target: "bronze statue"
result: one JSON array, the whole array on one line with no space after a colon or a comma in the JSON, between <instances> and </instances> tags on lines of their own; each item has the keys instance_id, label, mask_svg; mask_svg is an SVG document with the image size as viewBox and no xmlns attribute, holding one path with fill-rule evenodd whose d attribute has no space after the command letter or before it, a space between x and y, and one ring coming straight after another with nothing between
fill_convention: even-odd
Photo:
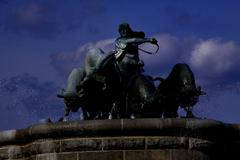
<instances>
[{"instance_id":1,"label":"bronze statue","mask_svg":"<svg viewBox=\"0 0 240 160\"><path fill-rule=\"evenodd\" d=\"M127 23L124 23L119 26L119 29L120 37L116 39L115 44L115 57L119 67L120 71L121 72L124 79L128 81L130 77L134 75L139 74L142 72L143 62L140 61L139 56L138 45L140 45L143 43L148 43L157 44L157 40L153 38L145 38L145 36L144 32L137 32L133 31Z\"/></svg>"},{"instance_id":2,"label":"bronze statue","mask_svg":"<svg viewBox=\"0 0 240 160\"><path fill-rule=\"evenodd\" d=\"M186 109L188 117L193 117L192 110L192 106L196 104L200 95L202 94L201 89L196 87L194 76L191 70L187 64L176 64L167 78L165 79L159 77L154 78L143 73L143 63L139 58L139 50L138 46L144 43L148 43L157 45L157 40L153 38L145 38L144 32L139 32L133 31L128 23L124 23L119 26L119 31L120 37L115 40L115 50L107 54L100 49L92 49L86 54L85 65L85 69L74 69L71 73L69 77L66 89L57 96L63 98L66 105L66 111L64 116L68 115L70 111L75 111L82 107L85 119L127 118L150 117L177 117L177 109L180 106ZM155 86L154 81L159 79L161 82L159 86ZM148 54L152 54L146 51ZM60 120L63 120L63 116Z\"/></svg>"}]
</instances>

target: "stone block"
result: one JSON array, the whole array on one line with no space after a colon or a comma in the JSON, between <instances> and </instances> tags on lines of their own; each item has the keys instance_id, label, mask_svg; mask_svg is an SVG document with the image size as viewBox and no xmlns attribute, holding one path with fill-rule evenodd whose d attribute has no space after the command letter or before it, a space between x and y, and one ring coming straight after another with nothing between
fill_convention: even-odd
<instances>
[{"instance_id":1,"label":"stone block","mask_svg":"<svg viewBox=\"0 0 240 160\"><path fill-rule=\"evenodd\" d=\"M169 151L167 150L142 150L140 151L125 151L124 157L125 159L123 160L171 160L170 157Z\"/></svg>"},{"instance_id":2,"label":"stone block","mask_svg":"<svg viewBox=\"0 0 240 160\"><path fill-rule=\"evenodd\" d=\"M19 159L24 157L21 146L9 146L1 148L0 149L0 159Z\"/></svg>"},{"instance_id":3,"label":"stone block","mask_svg":"<svg viewBox=\"0 0 240 160\"><path fill-rule=\"evenodd\" d=\"M123 157L123 152L121 151L105 151L107 152L101 151L103 152L79 152L78 155L78 160L124 160Z\"/></svg>"},{"instance_id":4,"label":"stone block","mask_svg":"<svg viewBox=\"0 0 240 160\"><path fill-rule=\"evenodd\" d=\"M0 148L0 159L8 159L9 158L8 151L8 147L2 147L4 148Z\"/></svg>"},{"instance_id":5,"label":"stone block","mask_svg":"<svg viewBox=\"0 0 240 160\"><path fill-rule=\"evenodd\" d=\"M61 152L76 151L88 151L101 150L102 148L102 140L97 138L78 138L80 139L73 138L75 139L70 139L62 140L61 143Z\"/></svg>"},{"instance_id":6,"label":"stone block","mask_svg":"<svg viewBox=\"0 0 240 160\"><path fill-rule=\"evenodd\" d=\"M30 156L32 157L24 158L24 160L36 160L36 156Z\"/></svg>"},{"instance_id":7,"label":"stone block","mask_svg":"<svg viewBox=\"0 0 240 160\"><path fill-rule=\"evenodd\" d=\"M37 142L31 143L23 147L23 151L24 157L28 157L34 155L46 153L51 153L60 152L60 142L58 141L49 140L45 140L41 142Z\"/></svg>"},{"instance_id":8,"label":"stone block","mask_svg":"<svg viewBox=\"0 0 240 160\"><path fill-rule=\"evenodd\" d=\"M188 138L184 137L147 137L146 140L146 145L147 149L166 149L183 148L188 148Z\"/></svg>"},{"instance_id":9,"label":"stone block","mask_svg":"<svg viewBox=\"0 0 240 160\"><path fill-rule=\"evenodd\" d=\"M133 149L135 150L140 149L144 149L145 147L145 138L135 137L121 137L119 138L106 138L102 140L103 142L103 150L128 150Z\"/></svg>"},{"instance_id":10,"label":"stone block","mask_svg":"<svg viewBox=\"0 0 240 160\"><path fill-rule=\"evenodd\" d=\"M211 160L211 158L207 155L201 152L193 150L186 150L176 149L174 150L170 150L170 160Z\"/></svg>"},{"instance_id":11,"label":"stone block","mask_svg":"<svg viewBox=\"0 0 240 160\"><path fill-rule=\"evenodd\" d=\"M215 147L216 149L216 146L212 141L200 139L193 138L189 138L189 149L202 151L206 151L211 152Z\"/></svg>"},{"instance_id":12,"label":"stone block","mask_svg":"<svg viewBox=\"0 0 240 160\"><path fill-rule=\"evenodd\" d=\"M36 160L78 160L77 153L75 152L71 152L67 153L50 153L38 155L36 158Z\"/></svg>"}]
</instances>

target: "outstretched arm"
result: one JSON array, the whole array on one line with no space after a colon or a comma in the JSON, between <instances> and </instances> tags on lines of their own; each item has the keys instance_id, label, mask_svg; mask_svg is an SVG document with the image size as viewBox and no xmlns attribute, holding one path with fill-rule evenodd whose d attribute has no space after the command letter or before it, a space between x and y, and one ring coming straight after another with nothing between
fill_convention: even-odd
<instances>
[{"instance_id":1,"label":"outstretched arm","mask_svg":"<svg viewBox=\"0 0 240 160\"><path fill-rule=\"evenodd\" d=\"M128 38L127 39L123 39L119 40L123 42L121 43L129 44L133 43L136 44L140 45L140 44L148 42L151 43L157 43L157 40L154 38Z\"/></svg>"},{"instance_id":2,"label":"outstretched arm","mask_svg":"<svg viewBox=\"0 0 240 160\"><path fill-rule=\"evenodd\" d=\"M124 53L124 51L127 45L130 44L135 44L139 45L143 43L148 42L153 44L157 44L159 42L154 38L120 38L116 40L115 43L115 55L114 53L116 60L122 59L120 58L123 57Z\"/></svg>"}]
</instances>

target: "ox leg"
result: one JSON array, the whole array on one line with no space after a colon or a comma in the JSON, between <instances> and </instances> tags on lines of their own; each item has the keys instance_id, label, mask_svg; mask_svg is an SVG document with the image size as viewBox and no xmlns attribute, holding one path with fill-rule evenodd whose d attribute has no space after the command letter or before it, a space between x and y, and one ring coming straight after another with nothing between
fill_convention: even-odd
<instances>
[{"instance_id":1,"label":"ox leg","mask_svg":"<svg viewBox=\"0 0 240 160\"><path fill-rule=\"evenodd\" d=\"M65 109L64 116L58 119L60 120L57 121L61 122L66 121L67 116L69 116L70 110L67 106Z\"/></svg>"},{"instance_id":2,"label":"ox leg","mask_svg":"<svg viewBox=\"0 0 240 160\"><path fill-rule=\"evenodd\" d=\"M192 114L193 108L193 106L187 106L189 107L185 107L184 109L186 112L186 118L194 118L195 117L193 113Z\"/></svg>"}]
</instances>

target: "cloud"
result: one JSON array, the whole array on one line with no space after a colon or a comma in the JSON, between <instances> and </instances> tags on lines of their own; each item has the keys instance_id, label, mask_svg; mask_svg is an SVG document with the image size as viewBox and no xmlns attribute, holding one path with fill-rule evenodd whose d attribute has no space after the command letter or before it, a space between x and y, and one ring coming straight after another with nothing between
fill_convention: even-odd
<instances>
[{"instance_id":1,"label":"cloud","mask_svg":"<svg viewBox=\"0 0 240 160\"><path fill-rule=\"evenodd\" d=\"M75 29L81 29L88 20L97 15L99 15L104 12L104 8L99 1L92 0L88 1L85 0L74 3L70 2L56 1L43 1L39 2L33 1L27 2L29 1L23 1L23 3L17 3L17 5L10 4L5 8L5 12L2 13L6 15L3 22L2 21L5 30L10 31L17 34L30 36L38 38L55 38L59 35L66 31L69 31ZM91 31L97 32L97 29L91 26Z\"/></svg>"},{"instance_id":2,"label":"cloud","mask_svg":"<svg viewBox=\"0 0 240 160\"><path fill-rule=\"evenodd\" d=\"M166 71L169 73L171 67L176 63L186 63L190 65L200 83L212 85L220 83L229 82L235 82L239 81L237 76L240 72L240 66L239 62L240 58L240 48L239 44L233 41L225 41L218 38L203 39L194 37L179 38L171 35L165 34L159 34L161 35L152 36L158 38L160 48L158 54L154 55L143 55L142 57L145 62L146 66L146 70L150 73L158 73L166 75Z\"/></svg>"},{"instance_id":3,"label":"cloud","mask_svg":"<svg viewBox=\"0 0 240 160\"><path fill-rule=\"evenodd\" d=\"M194 49L192 50L189 61L191 62L189 63L205 76L212 77L221 77L230 72L234 72L237 73L240 71L239 66L240 54L240 46L238 46L235 42L231 41L225 42L219 39L209 39L207 40L199 42L201 43L196 44Z\"/></svg>"},{"instance_id":4,"label":"cloud","mask_svg":"<svg viewBox=\"0 0 240 160\"><path fill-rule=\"evenodd\" d=\"M0 80L0 95L1 107L0 105L1 111L0 116L8 119L4 119L9 121L6 126L1 124L0 130L2 129L17 128L25 126L30 124L37 123L39 119L51 117L58 117L62 116L63 112L63 102L59 99L56 96L59 87L53 83L49 82L39 83L37 78L27 74L22 74L24 75L20 75ZM19 122L25 122L23 123L17 123Z\"/></svg>"},{"instance_id":5,"label":"cloud","mask_svg":"<svg viewBox=\"0 0 240 160\"><path fill-rule=\"evenodd\" d=\"M53 12L52 12L50 7L42 4L36 3L29 3L31 4L26 4L18 6L12 7L8 10L6 16L8 17L5 19L4 26L5 30L11 31L14 33L24 35L28 35L39 38L52 38L56 36L56 35L60 33L60 30L56 21L56 17Z\"/></svg>"},{"instance_id":6,"label":"cloud","mask_svg":"<svg viewBox=\"0 0 240 160\"><path fill-rule=\"evenodd\" d=\"M180 57L183 49L180 41L181 40L176 37L172 36L168 34L163 34L154 36L158 41L159 47L159 49L158 53L154 55L150 55L140 52L140 56L143 60L145 63L146 71L152 74L164 74L167 69L169 73L169 68L171 68L173 64L174 64L180 61ZM143 48L146 50L154 52L154 51L156 48L155 46L148 44L144 45L142 45L144 46L139 48Z\"/></svg>"}]
</instances>

